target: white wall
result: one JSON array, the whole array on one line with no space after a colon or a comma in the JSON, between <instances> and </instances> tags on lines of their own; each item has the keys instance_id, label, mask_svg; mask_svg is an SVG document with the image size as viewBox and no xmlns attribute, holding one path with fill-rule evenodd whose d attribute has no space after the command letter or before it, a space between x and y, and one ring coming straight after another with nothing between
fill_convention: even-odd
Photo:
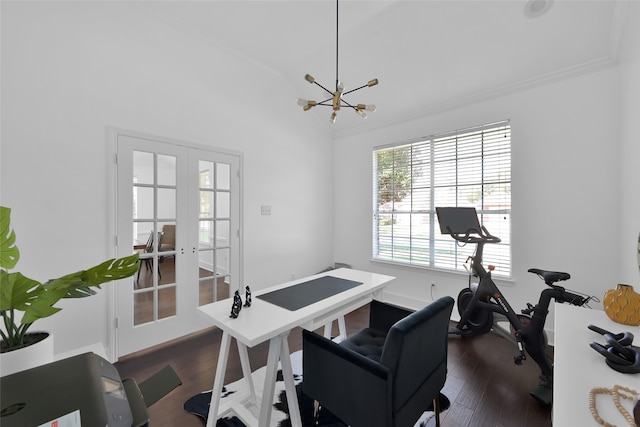
<instances>
[{"instance_id":1,"label":"white wall","mask_svg":"<svg viewBox=\"0 0 640 427\"><path fill-rule=\"evenodd\" d=\"M455 296L466 283L466 276L387 266L371 262L372 208L372 150L375 146L510 118L512 127L512 227L513 283L501 287L511 305L518 310L528 302L536 302L545 284L526 270L532 267L569 272L572 276L567 286L579 291L600 297L620 280L620 264L621 244L618 225L621 200L619 168L621 151L620 127L620 98L617 80L619 68L612 67L459 108L365 134L345 137L335 142L335 258L356 267L397 276L397 280L389 287L387 297L409 305L419 306L431 300L431 284L436 283L433 299L443 295ZM547 327L553 329L553 315L548 318Z\"/></svg>"},{"instance_id":2,"label":"white wall","mask_svg":"<svg viewBox=\"0 0 640 427\"><path fill-rule=\"evenodd\" d=\"M618 282L633 285L636 291L640 293L640 280L638 268L637 249L637 241L640 228L640 118L640 2L628 2L626 31L620 54L621 60L620 80L622 105L621 124L621 150L620 154L621 200L619 211L620 231L620 245L621 251Z\"/></svg>"},{"instance_id":3,"label":"white wall","mask_svg":"<svg viewBox=\"0 0 640 427\"><path fill-rule=\"evenodd\" d=\"M289 280L292 272L300 276L316 273L332 263L332 186L332 147L330 138L295 106L295 96L274 73L147 18L121 2L2 2L2 127L0 203L12 208L12 223L22 255L17 270L42 281L96 264L109 257L112 239L105 229L109 219L107 125L244 153L244 280L255 289ZM81 301L64 299L59 305L64 310L51 318L39 321L34 327L54 331L56 354L97 341L107 342L107 299L104 288L98 295ZM271 216L260 216L260 205L272 205ZM262 94L249 100L246 94Z\"/></svg>"}]
</instances>

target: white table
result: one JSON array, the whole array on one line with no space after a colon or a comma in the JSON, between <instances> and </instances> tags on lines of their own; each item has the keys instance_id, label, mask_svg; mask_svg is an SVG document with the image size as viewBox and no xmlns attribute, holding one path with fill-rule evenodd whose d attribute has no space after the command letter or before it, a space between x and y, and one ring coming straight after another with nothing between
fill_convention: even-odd
<instances>
[{"instance_id":1,"label":"white table","mask_svg":"<svg viewBox=\"0 0 640 427\"><path fill-rule=\"evenodd\" d=\"M568 426L600 426L593 417L589 408L589 392L594 388L604 387L609 388L616 384L640 391L640 374L623 374L608 367L603 356L589 346L591 342L606 344L603 336L586 328L591 324L614 333L628 331L634 334L634 345L640 346L640 328L617 323L610 320L604 311L555 303L555 329L553 411L553 425L561 427ZM610 423L620 426L629 425L614 405L610 395L596 395L596 407L601 418ZM629 410L634 405L627 400L622 400L623 406Z\"/></svg>"},{"instance_id":2,"label":"white table","mask_svg":"<svg viewBox=\"0 0 640 427\"><path fill-rule=\"evenodd\" d=\"M213 427L218 418L232 412L250 426L267 427L270 420L278 362L281 362L292 427L301 427L301 422L289 354L288 335L293 328L300 327L313 330L331 323L352 311L369 303L373 298L380 299L382 290L395 277L342 268L334 270L254 292L251 307L243 307L237 319L230 318L231 306L231 299L215 302L198 308L223 332L210 405L207 427ZM363 283L362 284L297 310L291 311L262 300L256 296L301 283L323 276L331 276ZM249 398L257 404L247 349L266 341L270 341L259 421L255 419L242 403ZM226 398L224 404L219 404L229 353L231 338L236 338L247 394L236 393Z\"/></svg>"}]
</instances>

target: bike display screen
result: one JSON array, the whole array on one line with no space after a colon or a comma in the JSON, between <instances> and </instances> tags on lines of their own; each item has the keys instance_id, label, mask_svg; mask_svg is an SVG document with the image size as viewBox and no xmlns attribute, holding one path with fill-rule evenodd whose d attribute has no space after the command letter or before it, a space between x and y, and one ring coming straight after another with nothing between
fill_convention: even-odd
<instances>
[{"instance_id":1,"label":"bike display screen","mask_svg":"<svg viewBox=\"0 0 640 427\"><path fill-rule=\"evenodd\" d=\"M474 207L436 207L436 211L442 234L466 234L473 230L477 233L481 230L476 210Z\"/></svg>"}]
</instances>

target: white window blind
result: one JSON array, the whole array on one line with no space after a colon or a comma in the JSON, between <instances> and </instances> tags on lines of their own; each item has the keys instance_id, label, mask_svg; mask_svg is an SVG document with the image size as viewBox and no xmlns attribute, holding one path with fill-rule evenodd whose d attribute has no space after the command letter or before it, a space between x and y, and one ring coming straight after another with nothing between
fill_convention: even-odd
<instances>
[{"instance_id":1,"label":"white window blind","mask_svg":"<svg viewBox=\"0 0 640 427\"><path fill-rule=\"evenodd\" d=\"M496 266L494 274L511 277L510 227L511 221L511 134L509 122L505 121L443 134L426 137L404 144L375 148L373 154L374 172L373 259L419 266L464 271L463 265L469 255L473 253L475 245L460 246L448 235L441 235L435 211L435 207L476 207L480 221L492 234L502 238L501 244L487 244L484 250L484 264Z\"/></svg>"}]
</instances>

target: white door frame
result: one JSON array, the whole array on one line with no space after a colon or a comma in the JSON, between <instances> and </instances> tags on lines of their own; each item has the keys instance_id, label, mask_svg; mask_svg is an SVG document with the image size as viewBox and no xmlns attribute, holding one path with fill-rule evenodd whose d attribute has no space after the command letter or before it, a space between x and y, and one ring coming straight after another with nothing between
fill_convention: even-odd
<instances>
[{"instance_id":1,"label":"white door frame","mask_svg":"<svg viewBox=\"0 0 640 427\"><path fill-rule=\"evenodd\" d=\"M194 143L116 127L107 126L108 176L107 201L108 211L107 237L108 247L108 257L117 257L118 208L117 201L117 145L119 136L128 136L136 138L147 139L180 146L239 157L239 183L238 187L239 207L240 212L238 216L239 226L239 260L238 283L244 283L244 207L244 194L243 185L244 157L242 152ZM111 362L117 361L118 350L117 345L117 316L118 312L117 299L117 285L106 287L108 303L107 334L107 342L105 346L106 355Z\"/></svg>"}]
</instances>

